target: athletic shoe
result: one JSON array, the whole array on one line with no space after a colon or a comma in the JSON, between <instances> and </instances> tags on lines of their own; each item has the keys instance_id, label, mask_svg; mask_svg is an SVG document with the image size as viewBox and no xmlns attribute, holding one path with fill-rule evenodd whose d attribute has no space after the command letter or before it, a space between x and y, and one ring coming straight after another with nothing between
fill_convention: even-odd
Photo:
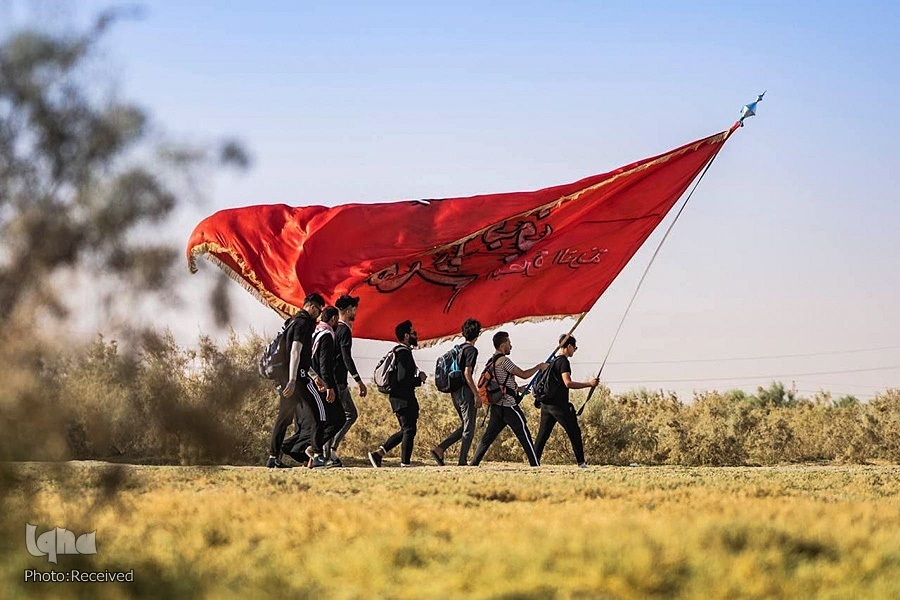
<instances>
[{"instance_id":1,"label":"athletic shoe","mask_svg":"<svg viewBox=\"0 0 900 600\"><path fill-rule=\"evenodd\" d=\"M579 468L584 469L588 468L588 465L585 461L584 463L577 464Z\"/></svg>"},{"instance_id":2,"label":"athletic shoe","mask_svg":"<svg viewBox=\"0 0 900 600\"><path fill-rule=\"evenodd\" d=\"M320 468L326 466L326 460L323 455L317 455L311 459L310 464L310 468Z\"/></svg>"},{"instance_id":3,"label":"athletic shoe","mask_svg":"<svg viewBox=\"0 0 900 600\"><path fill-rule=\"evenodd\" d=\"M409 464L400 463L399 467L400 466L402 468L410 467L413 465Z\"/></svg>"},{"instance_id":4,"label":"athletic shoe","mask_svg":"<svg viewBox=\"0 0 900 600\"><path fill-rule=\"evenodd\" d=\"M432 449L431 451L431 455L435 461L438 465L439 466L445 466L445 463L443 457L435 450L437 449Z\"/></svg>"},{"instance_id":5,"label":"athletic shoe","mask_svg":"<svg viewBox=\"0 0 900 600\"><path fill-rule=\"evenodd\" d=\"M328 459L325 466L330 468L331 467L343 467L343 463L339 457L333 457L335 458Z\"/></svg>"},{"instance_id":6,"label":"athletic shoe","mask_svg":"<svg viewBox=\"0 0 900 600\"><path fill-rule=\"evenodd\" d=\"M265 466L268 468L273 468L288 469L292 467L283 463L275 457L270 456L267 461Z\"/></svg>"},{"instance_id":7,"label":"athletic shoe","mask_svg":"<svg viewBox=\"0 0 900 600\"><path fill-rule=\"evenodd\" d=\"M379 469L382 465L383 456L376 452L368 452L368 457L372 466Z\"/></svg>"}]
</instances>

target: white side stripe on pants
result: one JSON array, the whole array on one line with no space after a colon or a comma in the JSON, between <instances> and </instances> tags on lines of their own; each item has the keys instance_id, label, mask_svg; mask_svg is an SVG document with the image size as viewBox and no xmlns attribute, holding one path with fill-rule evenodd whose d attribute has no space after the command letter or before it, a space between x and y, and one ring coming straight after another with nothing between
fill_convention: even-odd
<instances>
[{"instance_id":1,"label":"white side stripe on pants","mask_svg":"<svg viewBox=\"0 0 900 600\"><path fill-rule=\"evenodd\" d=\"M521 410L518 406L511 407L521 421L523 430L525 433L525 438L528 443L532 456L535 457L536 462L539 464L537 457L536 452L529 438L527 427L525 420L524 415Z\"/></svg>"},{"instance_id":2,"label":"white side stripe on pants","mask_svg":"<svg viewBox=\"0 0 900 600\"><path fill-rule=\"evenodd\" d=\"M319 412L319 421L325 421L326 417L325 408L318 390L314 384L312 380L308 380L308 388L312 395Z\"/></svg>"}]
</instances>

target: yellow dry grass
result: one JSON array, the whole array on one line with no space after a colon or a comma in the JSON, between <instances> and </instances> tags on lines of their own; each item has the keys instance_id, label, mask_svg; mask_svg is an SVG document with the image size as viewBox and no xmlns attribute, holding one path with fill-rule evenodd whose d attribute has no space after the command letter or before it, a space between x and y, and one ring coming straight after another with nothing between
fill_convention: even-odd
<instances>
[{"instance_id":1,"label":"yellow dry grass","mask_svg":"<svg viewBox=\"0 0 900 600\"><path fill-rule=\"evenodd\" d=\"M10 598L42 596L252 598L270 596L289 598L657 598L900 598L900 467L875 466L730 468L526 467L490 463L479 468L349 468L337 470L131 466L117 472L104 463L70 463L64 465L24 464L14 467L19 479L9 501L8 521L23 533L2 545L3 596ZM23 569L54 567L26 552L24 540L25 521L44 529L58 525L79 532L96 529L98 555L60 557L57 569L134 570L135 584L23 584Z\"/></svg>"}]
</instances>

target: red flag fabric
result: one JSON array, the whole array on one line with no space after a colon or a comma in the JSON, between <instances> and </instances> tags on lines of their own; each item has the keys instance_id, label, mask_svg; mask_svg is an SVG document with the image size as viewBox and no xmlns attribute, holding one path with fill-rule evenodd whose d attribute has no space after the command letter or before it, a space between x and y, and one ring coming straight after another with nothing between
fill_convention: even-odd
<instances>
[{"instance_id":1,"label":"red flag fabric","mask_svg":"<svg viewBox=\"0 0 900 600\"><path fill-rule=\"evenodd\" d=\"M281 316L295 313L308 293L319 292L329 303L346 293L361 297L353 336L393 342L395 325L411 318L422 343L459 335L462 322L469 317L478 318L485 328L511 322L578 315L589 310L708 162L714 158L735 127L663 154L569 184L528 192L493 194L451 199L301 207L265 205L219 211L196 225L187 247L189 266L195 271L195 258L204 253Z\"/></svg>"}]
</instances>

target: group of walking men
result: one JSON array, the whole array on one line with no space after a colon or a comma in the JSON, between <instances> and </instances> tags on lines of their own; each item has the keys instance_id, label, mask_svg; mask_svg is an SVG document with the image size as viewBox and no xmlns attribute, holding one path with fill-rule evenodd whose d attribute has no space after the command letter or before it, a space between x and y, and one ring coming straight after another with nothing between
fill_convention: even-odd
<instances>
[{"instance_id":1,"label":"group of walking men","mask_svg":"<svg viewBox=\"0 0 900 600\"><path fill-rule=\"evenodd\" d=\"M272 435L267 468L289 468L282 460L284 454L309 467L342 467L338 451L341 442L359 416L349 389L348 377L354 378L360 398L368 393L352 358L352 327L360 298L347 295L340 296L333 306L327 306L320 294L312 293L307 296L300 311L285 323L286 347L289 353L288 380L278 384L279 409ZM429 452L436 463L443 467L447 450L459 441L458 465L478 465L499 434L508 426L516 435L531 466L539 466L542 452L557 422L562 426L570 440L577 464L586 468L582 437L575 409L569 400L569 390L596 387L597 378L584 382L572 381L570 359L577 350L576 338L566 335L560 337L558 355L549 362L542 362L524 371L509 358L513 346L508 333L500 330L492 338L495 352L485 366L500 386L501 396L489 404L488 424L469 464L468 457L475 434L479 392L475 378L478 351L475 345L482 329L479 321L470 317L462 325L461 332L465 341L458 347L458 363L464 378L463 386L450 394L461 425ZM381 467L384 456L400 445L400 467L410 467L420 408L414 389L426 383L427 375L417 367L411 350L418 346L418 335L410 320L396 325L395 369L388 398L400 428L367 456L373 467ZM519 403L525 387L517 384L516 378L527 379L546 369L552 370L549 376L559 383L549 397L542 397L540 422L537 437L533 440ZM294 435L284 438L292 422L295 426Z\"/></svg>"}]
</instances>

